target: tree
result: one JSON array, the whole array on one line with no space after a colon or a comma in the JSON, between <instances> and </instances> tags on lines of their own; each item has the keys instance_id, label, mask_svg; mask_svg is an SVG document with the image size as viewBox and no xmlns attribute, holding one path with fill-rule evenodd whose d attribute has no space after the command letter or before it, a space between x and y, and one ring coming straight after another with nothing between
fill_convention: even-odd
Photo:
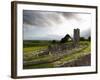
<instances>
[{"instance_id":1,"label":"tree","mask_svg":"<svg viewBox=\"0 0 100 80\"><path fill-rule=\"evenodd\" d=\"M80 37L80 41L85 41L85 38L84 37Z\"/></svg>"},{"instance_id":2,"label":"tree","mask_svg":"<svg viewBox=\"0 0 100 80\"><path fill-rule=\"evenodd\" d=\"M56 40L52 40L52 43L55 44L56 42Z\"/></svg>"},{"instance_id":3,"label":"tree","mask_svg":"<svg viewBox=\"0 0 100 80\"><path fill-rule=\"evenodd\" d=\"M89 41L91 41L91 37L89 35L88 40Z\"/></svg>"}]
</instances>

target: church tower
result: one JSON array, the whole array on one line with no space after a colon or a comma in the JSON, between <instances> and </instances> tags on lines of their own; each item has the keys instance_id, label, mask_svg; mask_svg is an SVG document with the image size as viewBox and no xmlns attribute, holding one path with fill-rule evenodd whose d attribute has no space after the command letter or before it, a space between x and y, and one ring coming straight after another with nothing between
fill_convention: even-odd
<instances>
[{"instance_id":1,"label":"church tower","mask_svg":"<svg viewBox=\"0 0 100 80\"><path fill-rule=\"evenodd\" d=\"M80 29L76 28L78 29L74 29L73 41L74 41L75 46L77 46L80 40Z\"/></svg>"}]
</instances>

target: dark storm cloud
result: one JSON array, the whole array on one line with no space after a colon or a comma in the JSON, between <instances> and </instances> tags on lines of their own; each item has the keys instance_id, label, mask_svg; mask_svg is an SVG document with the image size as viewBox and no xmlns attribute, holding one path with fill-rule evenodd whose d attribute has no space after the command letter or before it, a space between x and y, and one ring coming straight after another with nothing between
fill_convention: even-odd
<instances>
[{"instance_id":1,"label":"dark storm cloud","mask_svg":"<svg viewBox=\"0 0 100 80\"><path fill-rule=\"evenodd\" d=\"M80 16L79 18L78 15L80 13L74 13L76 12L72 13L74 12L63 12L62 14L65 18L71 20L69 19L81 20Z\"/></svg>"},{"instance_id":2,"label":"dark storm cloud","mask_svg":"<svg viewBox=\"0 0 100 80\"><path fill-rule=\"evenodd\" d=\"M27 24L38 26L49 26L60 22L59 15L55 12L51 13L53 12L44 12L34 11L28 10L24 10L23 13L24 13L23 16L23 21L26 25Z\"/></svg>"},{"instance_id":3,"label":"dark storm cloud","mask_svg":"<svg viewBox=\"0 0 100 80\"><path fill-rule=\"evenodd\" d=\"M41 11L43 12L39 11L25 10L23 12L23 23L26 24L37 26L53 26L51 25L62 23L61 17L62 19L62 17L66 19L73 19L80 20L82 19L78 17L75 13L69 12L48 12L44 11L46 12Z\"/></svg>"}]
</instances>

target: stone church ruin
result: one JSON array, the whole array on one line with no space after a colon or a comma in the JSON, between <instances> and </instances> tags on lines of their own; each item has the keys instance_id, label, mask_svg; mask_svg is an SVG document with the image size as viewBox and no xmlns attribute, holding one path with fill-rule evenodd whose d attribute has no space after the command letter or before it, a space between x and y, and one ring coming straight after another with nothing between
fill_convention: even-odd
<instances>
[{"instance_id":1,"label":"stone church ruin","mask_svg":"<svg viewBox=\"0 0 100 80\"><path fill-rule=\"evenodd\" d=\"M66 54L67 53L68 54L69 50L75 49L73 49L79 47L79 41L80 41L80 29L77 28L77 29L74 29L74 31L73 32L75 33L73 34L73 38L68 34L64 38L62 38L60 42L62 43L52 44L48 46L48 49L47 50L42 51L42 53L37 54L38 56L43 56L43 55L60 55L61 54L62 55L62 54ZM71 41L69 44L67 43L69 38ZM62 42L61 41L62 41ZM63 43L64 42L64 43Z\"/></svg>"},{"instance_id":2,"label":"stone church ruin","mask_svg":"<svg viewBox=\"0 0 100 80\"><path fill-rule=\"evenodd\" d=\"M68 67L72 66L70 67L75 66L79 66L90 65L91 63L90 51L88 55L84 54L85 52L83 51L82 53L86 56L81 55L80 52L85 49L86 49L88 44L84 44L79 41L81 41L80 38L80 29L76 28L77 29L73 29L73 37L72 37L68 34L67 34L59 41L54 40L50 42L50 45L49 43L47 47L46 45L46 48L38 50L31 52L32 54L28 57L32 57L28 59L29 60L24 61L23 65L27 67L30 66L34 65L35 66L37 67L38 64L39 68L42 67L39 65L43 65L44 68L44 65L48 67L49 64L49 67L64 67L68 66Z\"/></svg>"},{"instance_id":3,"label":"stone church ruin","mask_svg":"<svg viewBox=\"0 0 100 80\"><path fill-rule=\"evenodd\" d=\"M75 61L70 63L69 61L67 62L66 60L62 62L60 60L64 58L66 56L71 55L75 53L76 54L75 52L79 51L86 48L86 44L85 46L83 46L79 44L80 38L80 29L76 28L78 29L73 29L73 37L72 37L68 34L65 35L61 40L63 41L64 39L64 42L60 42L60 41L56 43L53 44L53 43L47 46L49 47L47 48L43 50L43 49L39 51L34 52L31 56L35 56L33 57L37 59L36 60L26 61L24 61L24 66L38 65L39 63L39 65L42 64L46 64L53 63L55 67L71 66L77 65L76 66L81 64L84 65L85 64L89 65L86 63L82 64L81 61L81 60L78 59L77 61L75 58ZM43 58L41 61L40 58ZM86 58L82 58L82 59L86 59L87 60ZM80 64L77 63L80 61ZM67 40L71 39L70 40L70 41Z\"/></svg>"}]
</instances>

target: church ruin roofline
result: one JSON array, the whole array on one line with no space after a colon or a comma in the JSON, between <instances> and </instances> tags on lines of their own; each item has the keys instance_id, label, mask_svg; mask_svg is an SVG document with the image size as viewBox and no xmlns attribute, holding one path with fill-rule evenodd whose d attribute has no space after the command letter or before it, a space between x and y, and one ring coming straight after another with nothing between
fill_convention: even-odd
<instances>
[{"instance_id":1,"label":"church ruin roofline","mask_svg":"<svg viewBox=\"0 0 100 80\"><path fill-rule=\"evenodd\" d=\"M74 28L74 30L81 30L78 28Z\"/></svg>"}]
</instances>

